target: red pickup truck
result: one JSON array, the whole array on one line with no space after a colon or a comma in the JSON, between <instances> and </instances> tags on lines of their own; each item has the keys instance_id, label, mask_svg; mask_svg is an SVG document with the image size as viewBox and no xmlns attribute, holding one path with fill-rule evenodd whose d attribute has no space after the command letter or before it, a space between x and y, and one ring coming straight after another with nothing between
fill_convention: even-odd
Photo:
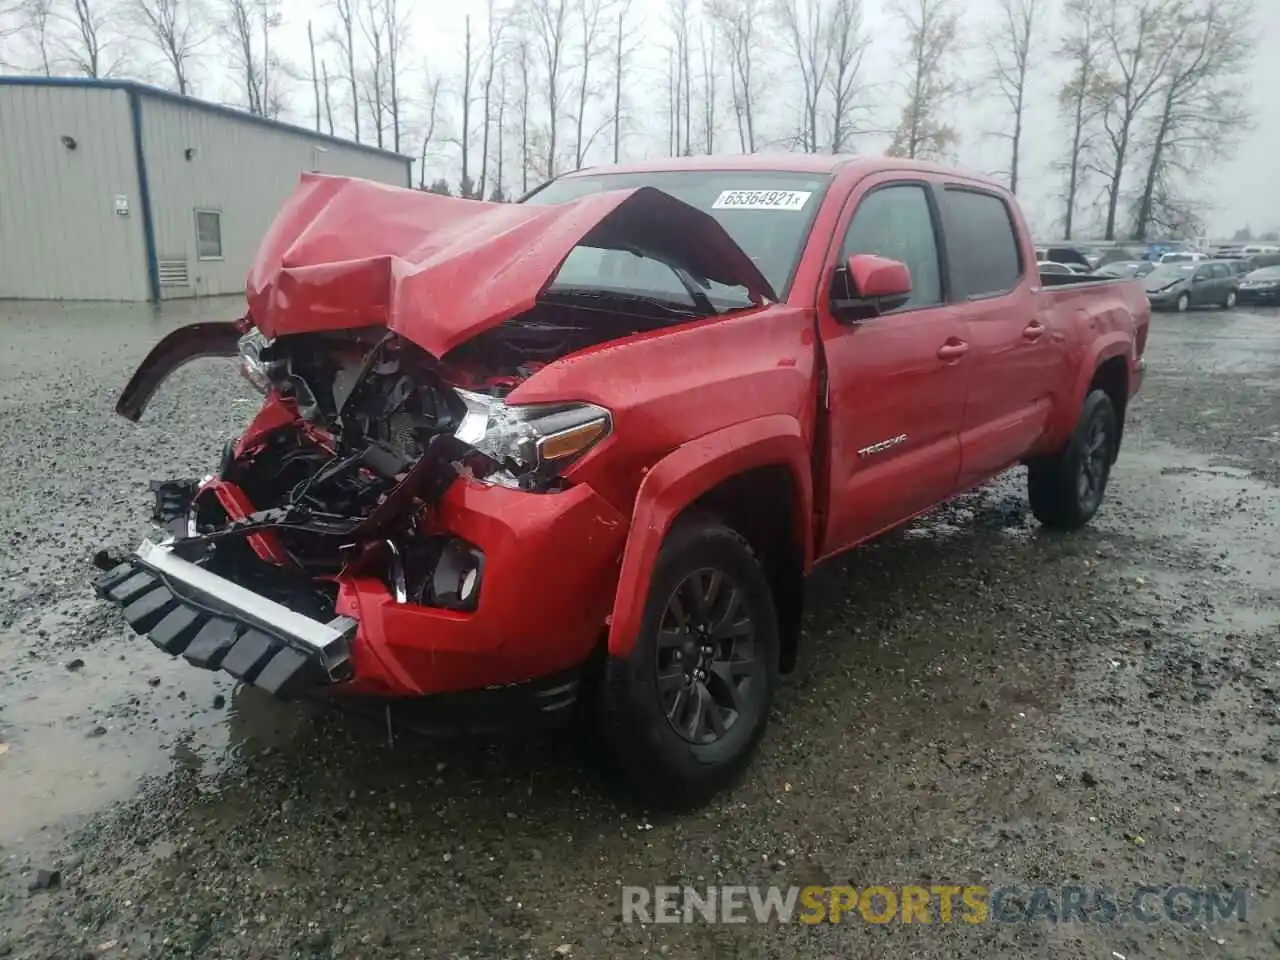
<instances>
[{"instance_id":1,"label":"red pickup truck","mask_svg":"<svg viewBox=\"0 0 1280 960\"><path fill-rule=\"evenodd\" d=\"M242 374L265 395L261 409L209 478L155 482L155 518L171 534L120 558L100 555L97 591L162 650L283 696L314 692L443 701L470 717L572 718L585 706L624 769L654 800L679 803L706 797L742 768L764 731L776 682L797 656L804 579L813 566L1019 464L1027 464L1031 509L1044 525L1070 530L1086 524L1098 508L1119 449L1126 410L1141 381L1150 310L1140 282L1037 275L1033 244L1013 196L995 184L931 165L888 159L798 155L698 158L578 171L551 181L516 204L487 204L331 176L306 175L265 236L247 280L247 311L240 320L183 327L162 340L136 370L116 409L134 421L170 370L198 356L240 356Z\"/></svg>"}]
</instances>

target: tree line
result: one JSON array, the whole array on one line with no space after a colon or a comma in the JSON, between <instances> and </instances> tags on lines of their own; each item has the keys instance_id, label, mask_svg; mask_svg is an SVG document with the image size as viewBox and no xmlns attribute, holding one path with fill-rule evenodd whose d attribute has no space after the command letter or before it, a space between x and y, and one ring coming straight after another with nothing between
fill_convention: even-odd
<instances>
[{"instance_id":1,"label":"tree line","mask_svg":"<svg viewBox=\"0 0 1280 960\"><path fill-rule=\"evenodd\" d=\"M487 0L483 11L465 17L460 45L448 62L431 62L415 46L412 33L426 13L411 0L329 0L302 23L284 23L279 0L0 0L0 68L54 75L133 76L272 118L303 116L317 130L415 156L420 189L454 192L433 170L459 168L458 195L500 200L568 169L663 150L671 155L774 149L843 153L876 141L903 158L955 160L964 145L955 112L979 97L997 105L1001 120L992 132L1008 161L996 173L1016 192L1026 181L1027 121L1049 116L1061 133L1052 170L1060 185L1056 220L1067 238L1092 218L1106 239L1199 232L1203 200L1194 190L1199 170L1229 155L1249 125L1243 80L1251 57L1253 0L996 0L980 17L959 0L890 0L887 21L870 25L861 0L664 0L659 17L624 0ZM894 49L891 76L872 76L870 53L890 43ZM284 30L307 37L301 63L281 53ZM1055 90L1045 86L1045 75L1061 76Z\"/></svg>"}]
</instances>

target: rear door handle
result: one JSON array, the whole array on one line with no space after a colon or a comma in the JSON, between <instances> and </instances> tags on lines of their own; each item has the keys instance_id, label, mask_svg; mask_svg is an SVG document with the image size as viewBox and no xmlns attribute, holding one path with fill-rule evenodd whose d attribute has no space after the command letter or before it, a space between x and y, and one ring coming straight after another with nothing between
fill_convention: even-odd
<instances>
[{"instance_id":1,"label":"rear door handle","mask_svg":"<svg viewBox=\"0 0 1280 960\"><path fill-rule=\"evenodd\" d=\"M948 361L958 359L967 354L969 350L969 343L961 341L959 342L948 342L939 347L937 351L937 355L940 359Z\"/></svg>"},{"instance_id":2,"label":"rear door handle","mask_svg":"<svg viewBox=\"0 0 1280 960\"><path fill-rule=\"evenodd\" d=\"M1048 329L1039 320L1033 322L1024 328L1023 335L1028 340L1036 340L1043 336Z\"/></svg>"}]
</instances>

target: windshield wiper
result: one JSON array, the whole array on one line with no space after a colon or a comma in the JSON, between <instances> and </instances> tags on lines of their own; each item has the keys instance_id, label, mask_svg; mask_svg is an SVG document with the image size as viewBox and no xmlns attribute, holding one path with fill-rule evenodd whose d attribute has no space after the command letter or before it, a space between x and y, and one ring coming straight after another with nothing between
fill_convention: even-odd
<instances>
[{"instance_id":1,"label":"windshield wiper","mask_svg":"<svg viewBox=\"0 0 1280 960\"><path fill-rule=\"evenodd\" d=\"M664 298L621 289L590 287L561 286L549 289L544 296L554 297L559 296L569 297L578 300L626 300L656 307L674 316L682 318L695 318L719 313L708 303L708 310L691 309L689 305Z\"/></svg>"},{"instance_id":2,"label":"windshield wiper","mask_svg":"<svg viewBox=\"0 0 1280 960\"><path fill-rule=\"evenodd\" d=\"M619 244L615 248L643 258L651 259L664 264L674 272L698 309L707 315L718 315L720 311L714 305L696 278L684 266L635 244Z\"/></svg>"}]
</instances>

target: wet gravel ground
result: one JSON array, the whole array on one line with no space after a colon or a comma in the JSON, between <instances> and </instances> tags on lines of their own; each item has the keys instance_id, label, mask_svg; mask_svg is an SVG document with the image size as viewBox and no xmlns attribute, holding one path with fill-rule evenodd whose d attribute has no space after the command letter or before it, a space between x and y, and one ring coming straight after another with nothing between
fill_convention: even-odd
<instances>
[{"instance_id":1,"label":"wet gravel ground","mask_svg":"<svg viewBox=\"0 0 1280 960\"><path fill-rule=\"evenodd\" d=\"M0 955L26 958L505 957L1150 957L1272 958L1280 954L1280 567L1279 563L1280 315L1273 311L1156 315L1147 384L1133 411L1107 503L1091 528L1070 538L1043 534L1028 515L1018 471L833 564L814 577L801 666L784 684L763 749L743 783L698 813L662 818L623 802L571 737L431 738L341 713L276 704L167 658L131 634L88 590L93 550L146 535L147 479L204 473L253 406L228 364L210 361L181 370L137 427L111 414L115 394L151 342L176 323L231 313L235 304L209 302L165 310L0 304L0 428L5 496L0 499ZM620 922L620 884L1078 884L1127 891L1141 884L1248 889L1247 917L1214 923L1026 924L642 925Z\"/></svg>"}]
</instances>

